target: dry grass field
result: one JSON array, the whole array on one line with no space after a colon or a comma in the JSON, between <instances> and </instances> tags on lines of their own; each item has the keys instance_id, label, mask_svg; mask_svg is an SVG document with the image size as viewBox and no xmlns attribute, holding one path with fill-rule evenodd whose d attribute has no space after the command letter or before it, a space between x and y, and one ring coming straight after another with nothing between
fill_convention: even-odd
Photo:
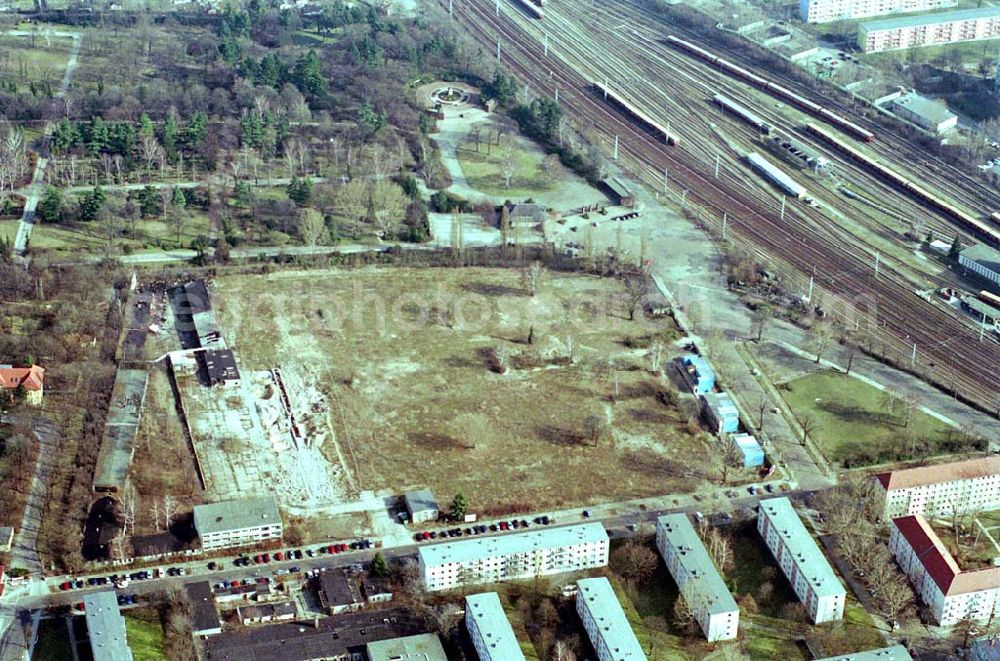
<instances>
[{"instance_id":1,"label":"dry grass field","mask_svg":"<svg viewBox=\"0 0 1000 661\"><path fill-rule=\"evenodd\" d=\"M236 349L243 370L287 366L313 376L329 399L336 443L324 447L339 448L358 488L397 491L426 484L446 503L455 492L464 492L475 510L486 512L588 503L693 489L712 469L704 437L687 432L687 414L660 402L656 393L668 387L649 371L649 342L660 337L668 352L677 333L667 320L627 319L620 281L568 274L546 273L534 297L521 287L520 271L495 269L368 269L364 270L284 272L253 277L228 275L213 282L213 300L228 344ZM496 353L508 353L506 372L497 369Z\"/></svg>"}]
</instances>

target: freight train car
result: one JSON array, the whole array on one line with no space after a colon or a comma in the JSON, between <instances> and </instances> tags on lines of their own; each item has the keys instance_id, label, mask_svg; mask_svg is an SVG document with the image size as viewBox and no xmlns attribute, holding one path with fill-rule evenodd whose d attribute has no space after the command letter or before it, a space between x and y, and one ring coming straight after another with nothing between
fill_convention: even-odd
<instances>
[{"instance_id":1,"label":"freight train car","mask_svg":"<svg viewBox=\"0 0 1000 661\"><path fill-rule=\"evenodd\" d=\"M714 94L713 101L725 110L739 117L756 128L763 134L770 134L772 129L770 125L755 113L733 100L721 94Z\"/></svg>"},{"instance_id":2,"label":"freight train car","mask_svg":"<svg viewBox=\"0 0 1000 661\"><path fill-rule=\"evenodd\" d=\"M540 0L536 3L531 0L517 0L517 4L532 16L539 19L543 19L544 14L541 8L545 4L544 0Z\"/></svg>"},{"instance_id":3,"label":"freight train car","mask_svg":"<svg viewBox=\"0 0 1000 661\"><path fill-rule=\"evenodd\" d=\"M782 170L755 152L750 152L746 157L753 170L756 171L765 177L787 194L798 199L803 199L806 195L806 189L794 180Z\"/></svg>"},{"instance_id":4,"label":"freight train car","mask_svg":"<svg viewBox=\"0 0 1000 661\"><path fill-rule=\"evenodd\" d=\"M981 221L928 191L918 184L909 180L895 171L863 153L826 130L812 123L807 123L806 127L809 131L876 174L920 200L955 220L968 231L995 246L1000 245L1000 232L990 227L988 222Z\"/></svg>"},{"instance_id":5,"label":"freight train car","mask_svg":"<svg viewBox=\"0 0 1000 661\"><path fill-rule=\"evenodd\" d=\"M742 79L817 116L868 142L875 140L875 134L808 99L784 87L755 74L690 42L669 35L665 38L672 45L710 63L735 77Z\"/></svg>"},{"instance_id":6,"label":"freight train car","mask_svg":"<svg viewBox=\"0 0 1000 661\"><path fill-rule=\"evenodd\" d=\"M646 126L654 131L656 135L665 141L668 145L676 145L679 139L677 135L672 133L663 126L657 121L633 105L623 96L610 89L607 85L594 81L593 85L605 98L612 101L620 107L626 110L629 114L638 119Z\"/></svg>"}]
</instances>

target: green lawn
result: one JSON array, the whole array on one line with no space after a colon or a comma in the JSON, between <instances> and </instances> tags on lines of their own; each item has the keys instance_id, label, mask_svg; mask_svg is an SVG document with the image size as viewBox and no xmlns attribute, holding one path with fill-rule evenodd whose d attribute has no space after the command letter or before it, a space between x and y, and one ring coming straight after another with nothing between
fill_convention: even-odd
<instances>
[{"instance_id":1,"label":"green lawn","mask_svg":"<svg viewBox=\"0 0 1000 661\"><path fill-rule=\"evenodd\" d=\"M470 186L486 195L505 196L511 199L524 199L548 190L550 186L545 183L541 168L543 157L540 153L518 142L514 142L513 159L515 165L509 188L504 186L504 179L501 172L501 156L505 146L491 145L491 153L487 154L487 146L484 139L479 146L477 154L475 140L469 141L459 147L458 154L459 162Z\"/></svg>"},{"instance_id":2,"label":"green lawn","mask_svg":"<svg viewBox=\"0 0 1000 661\"><path fill-rule=\"evenodd\" d=\"M32 661L64 661L73 657L66 619L62 617L41 619L39 627L38 640L32 656Z\"/></svg>"},{"instance_id":3,"label":"green lawn","mask_svg":"<svg viewBox=\"0 0 1000 661\"><path fill-rule=\"evenodd\" d=\"M153 610L141 609L126 611L124 616L128 643L135 659L145 661L166 661L167 658L164 651L164 633L159 614Z\"/></svg>"},{"instance_id":4,"label":"green lawn","mask_svg":"<svg viewBox=\"0 0 1000 661\"><path fill-rule=\"evenodd\" d=\"M912 454L915 446L919 454L936 454L942 452L941 444L949 440L954 430L946 424L919 411L914 414L908 425L904 425L900 415L890 416L883 407L883 392L854 378L834 371L822 371L791 380L783 393L785 400L800 420L811 418L814 422L813 440L829 460L848 466L853 466L905 459ZM920 444L926 445L927 452L920 452Z\"/></svg>"}]
</instances>

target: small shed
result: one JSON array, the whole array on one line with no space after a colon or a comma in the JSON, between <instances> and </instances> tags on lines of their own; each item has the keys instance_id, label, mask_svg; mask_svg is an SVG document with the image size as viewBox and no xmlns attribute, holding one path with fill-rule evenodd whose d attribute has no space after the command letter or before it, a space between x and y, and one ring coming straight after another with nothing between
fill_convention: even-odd
<instances>
[{"instance_id":1,"label":"small shed","mask_svg":"<svg viewBox=\"0 0 1000 661\"><path fill-rule=\"evenodd\" d=\"M700 395L711 392L715 385L716 380L714 371L709 365L707 360L701 356L694 354L686 354L681 359L681 371L682 375L694 394Z\"/></svg>"},{"instance_id":2,"label":"small shed","mask_svg":"<svg viewBox=\"0 0 1000 661\"><path fill-rule=\"evenodd\" d=\"M738 433L731 436L730 440L742 454L743 460L743 466L747 468L763 466L764 460L764 451L754 436L744 433Z\"/></svg>"},{"instance_id":3,"label":"small shed","mask_svg":"<svg viewBox=\"0 0 1000 661\"><path fill-rule=\"evenodd\" d=\"M430 490L425 489L406 492L404 496L406 507L412 522L417 523L437 520L440 513L438 506Z\"/></svg>"},{"instance_id":4,"label":"small shed","mask_svg":"<svg viewBox=\"0 0 1000 661\"><path fill-rule=\"evenodd\" d=\"M610 177L603 180L601 183L617 206L635 207L635 197L633 192L620 180L614 177Z\"/></svg>"},{"instance_id":5,"label":"small shed","mask_svg":"<svg viewBox=\"0 0 1000 661\"><path fill-rule=\"evenodd\" d=\"M705 416L712 431L717 434L727 433L731 434L737 432L739 428L739 417L738 410L729 395L723 391L716 393L706 393L701 396Z\"/></svg>"}]
</instances>

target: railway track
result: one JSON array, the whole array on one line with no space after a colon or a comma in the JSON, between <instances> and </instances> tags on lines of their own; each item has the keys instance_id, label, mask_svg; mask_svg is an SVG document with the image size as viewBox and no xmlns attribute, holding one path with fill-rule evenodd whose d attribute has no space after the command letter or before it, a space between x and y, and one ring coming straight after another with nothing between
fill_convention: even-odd
<instances>
[{"instance_id":1,"label":"railway track","mask_svg":"<svg viewBox=\"0 0 1000 661\"><path fill-rule=\"evenodd\" d=\"M572 50L589 54L594 67L622 65L620 61L581 37L575 46L567 37L556 43L556 55L544 59L538 38L527 33L521 20L504 12L495 17L492 4L473 0L455 5L455 18L482 43L494 46L499 37L507 64L534 89L551 94L556 83L560 86L560 102L567 114L594 131L608 145L616 134L622 138L619 149L622 163L655 189L660 185L664 168L669 168L672 182L686 189L689 206L707 211L709 223L728 213L731 231L779 264L797 273L821 272L828 275L816 288L830 301L873 303L878 315L863 312L849 322L868 333L871 345L889 346L901 363L911 342L917 345L922 364L931 366L934 378L987 408L993 406L994 387L979 365L1000 363L1000 345L994 342L975 343L975 336L955 318L915 297L910 282L888 267L875 279L870 248L822 225L823 219L793 205L781 218L776 199L761 188L753 186L735 170L716 179L704 171L705 158L714 158L719 146L708 139L689 139L690 126L680 133L680 144L668 147L634 125L631 118L604 104L589 88L589 76L570 65ZM691 112L690 91L658 81L666 87L657 94L670 98L674 112ZM546 22L560 14L551 3L546 7ZM652 116L667 122L662 113L648 109ZM574 20L571 15L558 20Z\"/></svg>"}]
</instances>

